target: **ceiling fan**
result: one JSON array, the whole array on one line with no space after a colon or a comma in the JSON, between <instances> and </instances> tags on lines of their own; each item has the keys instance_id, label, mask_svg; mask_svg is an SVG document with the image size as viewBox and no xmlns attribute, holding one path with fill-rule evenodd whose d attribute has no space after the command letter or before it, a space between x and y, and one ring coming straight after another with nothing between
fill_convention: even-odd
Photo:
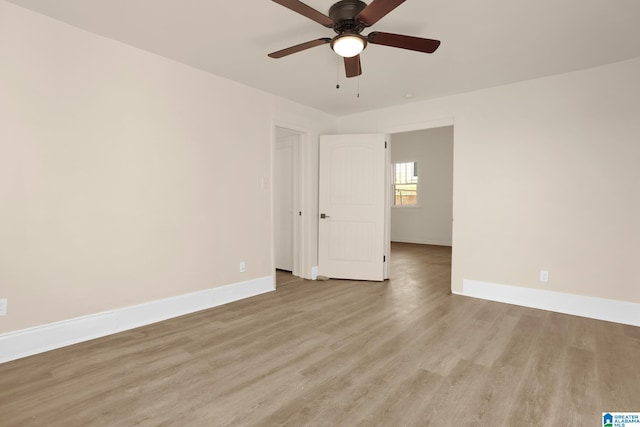
<instances>
[{"instance_id":1,"label":"ceiling fan","mask_svg":"<svg viewBox=\"0 0 640 427\"><path fill-rule=\"evenodd\" d=\"M275 2L316 22L328 28L332 28L337 34L334 38L321 38L303 43L268 54L272 58L281 58L319 45L329 44L336 53L344 58L346 77L353 77L363 74L359 55L369 43L382 45L427 53L433 53L440 44L439 40L428 39L416 37L383 32L371 32L366 36L360 35L364 29L373 25L406 0L374 0L368 5L360 0L341 0L330 7L328 16L297 0L272 0Z\"/></svg>"}]
</instances>

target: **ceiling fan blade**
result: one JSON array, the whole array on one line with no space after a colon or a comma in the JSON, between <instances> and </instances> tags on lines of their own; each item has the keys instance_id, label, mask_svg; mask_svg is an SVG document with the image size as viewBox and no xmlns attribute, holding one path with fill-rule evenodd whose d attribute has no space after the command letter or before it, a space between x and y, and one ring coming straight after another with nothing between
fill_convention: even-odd
<instances>
[{"instance_id":1,"label":"ceiling fan blade","mask_svg":"<svg viewBox=\"0 0 640 427\"><path fill-rule=\"evenodd\" d=\"M316 22L324 26L332 29L335 24L333 20L327 16L302 2L297 0L271 0Z\"/></svg>"},{"instance_id":2,"label":"ceiling fan blade","mask_svg":"<svg viewBox=\"0 0 640 427\"><path fill-rule=\"evenodd\" d=\"M362 69L360 59L360 55L357 55L353 57L345 57L344 59L346 74L346 78L354 77L358 76L362 74Z\"/></svg>"},{"instance_id":3,"label":"ceiling fan blade","mask_svg":"<svg viewBox=\"0 0 640 427\"><path fill-rule=\"evenodd\" d=\"M367 37L368 43L377 44L427 53L432 53L441 45L439 40L428 39L410 36L389 33L381 32L372 32Z\"/></svg>"},{"instance_id":4,"label":"ceiling fan blade","mask_svg":"<svg viewBox=\"0 0 640 427\"><path fill-rule=\"evenodd\" d=\"M326 44L331 42L331 38L321 38L314 40L310 41L293 46L268 54L269 57L277 59L311 48L321 45Z\"/></svg>"},{"instance_id":5,"label":"ceiling fan blade","mask_svg":"<svg viewBox=\"0 0 640 427\"><path fill-rule=\"evenodd\" d=\"M368 27L374 24L404 2L406 0L373 0L370 4L363 9L358 16L361 23Z\"/></svg>"}]
</instances>

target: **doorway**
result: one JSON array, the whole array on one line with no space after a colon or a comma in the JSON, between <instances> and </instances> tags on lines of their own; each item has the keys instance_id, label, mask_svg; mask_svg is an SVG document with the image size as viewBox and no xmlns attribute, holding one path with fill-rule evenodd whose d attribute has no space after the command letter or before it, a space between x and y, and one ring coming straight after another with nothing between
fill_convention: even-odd
<instances>
[{"instance_id":1,"label":"doorway","mask_svg":"<svg viewBox=\"0 0 640 427\"><path fill-rule=\"evenodd\" d=\"M392 248L410 248L414 245L434 248L428 253L436 253L438 248L449 253L449 263L453 242L453 177L454 155L454 125L447 125L394 133L390 135L390 145L393 179L390 237Z\"/></svg>"},{"instance_id":2,"label":"doorway","mask_svg":"<svg viewBox=\"0 0 640 427\"><path fill-rule=\"evenodd\" d=\"M279 278L278 272L288 272L295 276L301 276L302 262L304 252L304 246L301 220L302 216L302 181L301 176L302 172L301 161L302 146L305 136L303 132L275 125L274 133L273 156L273 243L274 247L273 262L276 272L274 277Z\"/></svg>"}]
</instances>

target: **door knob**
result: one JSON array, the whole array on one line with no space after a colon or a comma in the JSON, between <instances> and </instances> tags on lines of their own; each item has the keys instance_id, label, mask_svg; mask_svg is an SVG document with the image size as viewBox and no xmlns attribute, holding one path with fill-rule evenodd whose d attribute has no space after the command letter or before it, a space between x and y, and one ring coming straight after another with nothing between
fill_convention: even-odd
<instances>
[{"instance_id":1,"label":"door knob","mask_svg":"<svg viewBox=\"0 0 640 427\"><path fill-rule=\"evenodd\" d=\"M330 218L330 216L323 213L321 213L320 216L321 219Z\"/></svg>"}]
</instances>

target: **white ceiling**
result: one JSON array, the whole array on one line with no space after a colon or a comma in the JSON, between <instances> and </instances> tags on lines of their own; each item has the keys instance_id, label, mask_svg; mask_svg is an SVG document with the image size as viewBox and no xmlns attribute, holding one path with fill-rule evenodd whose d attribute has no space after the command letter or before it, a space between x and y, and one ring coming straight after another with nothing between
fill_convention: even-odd
<instances>
[{"instance_id":1,"label":"white ceiling","mask_svg":"<svg viewBox=\"0 0 640 427\"><path fill-rule=\"evenodd\" d=\"M363 76L346 80L343 65L327 44L280 59L267 58L267 53L320 37L333 37L332 31L269 0L8 0L16 4L84 29L324 111L337 116L432 98L587 68L640 56L640 0L408 0L364 33L375 30L442 40L440 48L432 55L370 44L362 55ZM334 0L306 0L307 4L326 14ZM335 88L337 78L341 89Z\"/></svg>"}]
</instances>

